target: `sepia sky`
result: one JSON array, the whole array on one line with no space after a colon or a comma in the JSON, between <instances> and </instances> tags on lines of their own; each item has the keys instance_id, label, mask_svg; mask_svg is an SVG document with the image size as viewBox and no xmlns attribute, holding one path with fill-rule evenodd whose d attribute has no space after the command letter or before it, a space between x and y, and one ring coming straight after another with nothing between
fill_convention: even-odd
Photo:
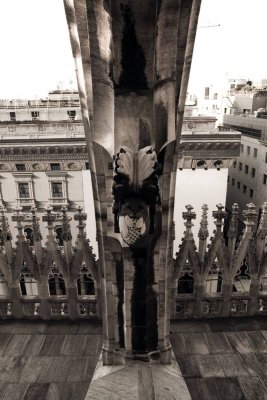
<instances>
[{"instance_id":1,"label":"sepia sky","mask_svg":"<svg viewBox=\"0 0 267 400\"><path fill-rule=\"evenodd\" d=\"M71 80L76 87L74 67L62 0L0 0L0 52L1 56L0 71L0 98L23 98L46 97L48 90L55 89L61 80L64 87L69 87ZM189 88L191 92L197 92L207 84L221 87L227 77L241 77L253 79L259 79L267 76L265 45L266 29L267 0L203 0L196 42ZM201 26L220 24L219 28L201 28Z\"/></svg>"}]
</instances>

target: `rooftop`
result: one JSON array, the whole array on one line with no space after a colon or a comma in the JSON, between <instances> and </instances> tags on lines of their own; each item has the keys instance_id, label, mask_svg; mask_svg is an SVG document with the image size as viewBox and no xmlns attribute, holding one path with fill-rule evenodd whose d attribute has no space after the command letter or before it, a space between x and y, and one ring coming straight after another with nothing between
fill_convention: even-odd
<instances>
[{"instance_id":1,"label":"rooftop","mask_svg":"<svg viewBox=\"0 0 267 400\"><path fill-rule=\"evenodd\" d=\"M16 399L21 400L37 399L56 400L67 399L84 400L101 350L102 342L102 328L99 322L83 321L79 322L63 321L45 321L0 321L0 396L2 400ZM225 400L242 399L247 400L264 399L267 393L267 318L256 318L233 318L174 322L171 326L171 342L182 374L186 381L193 400Z\"/></svg>"}]
</instances>

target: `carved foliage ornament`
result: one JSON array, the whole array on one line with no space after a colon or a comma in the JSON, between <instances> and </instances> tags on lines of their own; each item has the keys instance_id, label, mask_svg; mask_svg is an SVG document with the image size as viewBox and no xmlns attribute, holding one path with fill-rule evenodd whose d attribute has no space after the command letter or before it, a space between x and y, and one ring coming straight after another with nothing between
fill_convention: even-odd
<instances>
[{"instance_id":1,"label":"carved foliage ornament","mask_svg":"<svg viewBox=\"0 0 267 400\"><path fill-rule=\"evenodd\" d=\"M123 239L129 246L136 244L137 241L147 233L153 233L154 229L154 220L155 206L159 199L159 192L158 179L156 171L157 167L157 157L151 146L148 146L135 152L126 147L122 147L116 157L115 162L115 171L113 189L114 202L113 209L115 220L115 232L120 232Z\"/></svg>"}]
</instances>

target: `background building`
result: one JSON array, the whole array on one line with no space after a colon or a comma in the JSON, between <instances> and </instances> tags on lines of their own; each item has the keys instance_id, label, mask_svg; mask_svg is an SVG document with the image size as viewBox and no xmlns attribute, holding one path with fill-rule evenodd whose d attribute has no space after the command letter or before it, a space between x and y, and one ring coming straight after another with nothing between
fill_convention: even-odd
<instances>
[{"instance_id":1,"label":"background building","mask_svg":"<svg viewBox=\"0 0 267 400\"><path fill-rule=\"evenodd\" d=\"M187 102L183 123L180 147L180 156L178 164L175 203L175 218L176 236L174 246L174 253L176 252L183 236L184 226L182 215L186 205L191 204L196 212L196 220L192 228L192 232L197 235L198 228L201 218L203 204L207 204L207 212L208 222L211 227L213 226L213 220L212 213L218 203L225 205L227 184L228 169L232 162L232 159L239 155L240 147L239 148L240 134L241 133L222 128L216 128L216 116L199 115L195 112L196 104Z\"/></svg>"},{"instance_id":2,"label":"background building","mask_svg":"<svg viewBox=\"0 0 267 400\"><path fill-rule=\"evenodd\" d=\"M267 124L266 113L267 91L251 89L248 88L236 93L232 92L231 96L233 107L228 108L223 117L223 125L226 129L230 129L238 131L242 133L241 142L241 152L240 157L235 160L229 170L227 198L227 208L234 202L238 203L240 207L240 214L245 208L247 203L254 202L258 214L262 205L267 198Z\"/></svg>"},{"instance_id":3,"label":"background building","mask_svg":"<svg viewBox=\"0 0 267 400\"><path fill-rule=\"evenodd\" d=\"M29 212L32 206L36 207L37 214L43 213L47 206L51 206L54 210L59 212L63 206L67 208L71 218L78 206L85 208L92 214L89 188L90 178L87 151L84 136L84 130L81 115L79 96L77 92L56 90L49 93L47 99L31 100L0 100L0 203L6 209L9 216L9 224L12 232L16 224L10 218L15 206L19 205L23 212ZM95 229L93 225L87 230L96 250L95 235ZM62 242L61 234L62 228L59 223L56 227L57 239ZM72 217L72 219L70 223L72 231L77 224ZM16 240L16 234L12 234L14 240ZM27 231L30 238L30 227ZM87 201L85 206L85 196ZM42 224L41 229L45 229Z\"/></svg>"}]
</instances>

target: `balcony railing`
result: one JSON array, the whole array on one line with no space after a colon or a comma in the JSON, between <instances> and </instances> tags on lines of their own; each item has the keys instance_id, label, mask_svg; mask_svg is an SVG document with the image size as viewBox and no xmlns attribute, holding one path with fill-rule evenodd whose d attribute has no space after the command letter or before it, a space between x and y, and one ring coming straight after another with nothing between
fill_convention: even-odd
<instances>
[{"instance_id":1,"label":"balcony railing","mask_svg":"<svg viewBox=\"0 0 267 400\"><path fill-rule=\"evenodd\" d=\"M57 298L41 300L38 297L30 299L21 299L19 303L12 301L12 299L0 299L0 319L13 319L17 318L34 319L76 319L97 319L97 299L80 300L74 301L74 307L72 303L72 311L71 316L69 311L70 307L68 298L64 299L55 299Z\"/></svg>"},{"instance_id":2,"label":"balcony railing","mask_svg":"<svg viewBox=\"0 0 267 400\"><path fill-rule=\"evenodd\" d=\"M200 299L198 299L194 296L187 297L181 295L176 297L175 302L175 310L173 316L176 319L187 319L210 318L256 315L267 315L267 295L258 295L254 297L248 295L246 296L241 295L237 296L233 296L230 298L227 296L204 296Z\"/></svg>"}]
</instances>

